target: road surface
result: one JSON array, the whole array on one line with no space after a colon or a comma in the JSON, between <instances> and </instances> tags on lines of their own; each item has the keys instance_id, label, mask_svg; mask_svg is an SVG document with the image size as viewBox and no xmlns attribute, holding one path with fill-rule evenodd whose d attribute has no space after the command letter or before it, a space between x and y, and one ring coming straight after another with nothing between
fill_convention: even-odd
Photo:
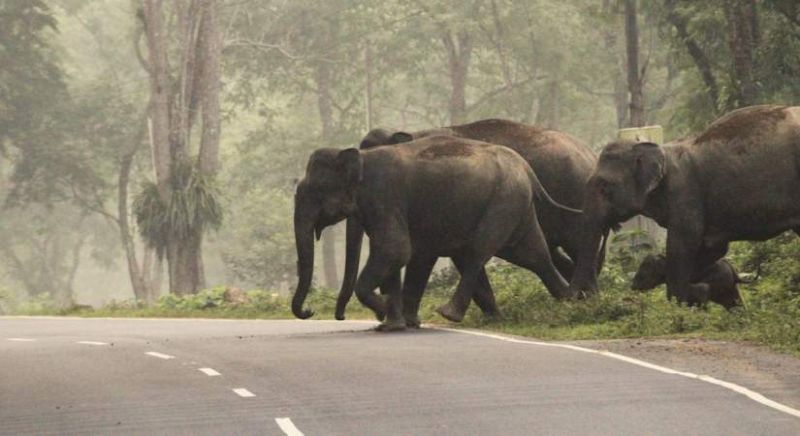
<instances>
[{"instance_id":1,"label":"road surface","mask_svg":"<svg viewBox=\"0 0 800 436\"><path fill-rule=\"evenodd\" d=\"M137 434L370 435L528 435L541 434L644 435L800 435L800 418L779 404L770 407L757 394L713 380L714 384L621 358L562 347L434 329L387 334L370 331L373 323L306 321L159 320L42 318L0 318L0 434Z\"/></svg>"}]
</instances>

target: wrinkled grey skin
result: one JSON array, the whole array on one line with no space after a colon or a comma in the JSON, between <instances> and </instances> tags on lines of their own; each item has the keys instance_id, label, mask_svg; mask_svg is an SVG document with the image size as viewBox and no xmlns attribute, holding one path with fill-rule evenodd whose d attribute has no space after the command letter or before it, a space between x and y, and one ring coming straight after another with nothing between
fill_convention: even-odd
<instances>
[{"instance_id":1,"label":"wrinkled grey skin","mask_svg":"<svg viewBox=\"0 0 800 436\"><path fill-rule=\"evenodd\" d=\"M640 214L650 217L667 230L666 274L667 294L691 305L704 303L709 297L708 284L691 282L694 271L702 271L727 254L729 241L744 240L762 241L792 229L800 234L800 107L770 106L754 106L733 111L714 122L699 136L661 146L650 143L612 143L603 148L596 168L587 185L583 214L585 240L571 284L571 291L591 289L596 279L596 245L608 225L618 223Z\"/></svg>"},{"instance_id":2,"label":"wrinkled grey skin","mask_svg":"<svg viewBox=\"0 0 800 436\"><path fill-rule=\"evenodd\" d=\"M554 296L567 297L567 283L554 267L537 219L533 198L544 195L541 185L532 170L520 156L505 147L456 138L437 136L391 147L379 147L368 151L321 149L311 155L304 178L297 187L294 218L298 260L299 283L292 302L293 313L299 318L308 318L314 313L303 308L313 272L314 232L318 237L324 228L348 217L355 217L362 223L370 241L370 256L355 285L357 299L375 312L387 331L406 328L406 313L413 319L417 314L419 297L438 256L452 257L461 268L461 279L452 300L439 309L439 313L451 320L460 321L469 304L472 293L485 291L479 275L485 263L495 255L535 272ZM399 280L401 267L406 267L410 276L421 280L406 280L403 289ZM382 284L388 292L388 305L373 291Z\"/></svg>"},{"instance_id":3,"label":"wrinkled grey skin","mask_svg":"<svg viewBox=\"0 0 800 436\"><path fill-rule=\"evenodd\" d=\"M556 131L542 129L508 120L488 119L467 124L411 133L401 132L392 132L382 129L371 130L360 143L360 149L369 149L380 146L393 145L436 135L446 135L501 145L511 148L522 156L532 168L546 190L561 205L577 207L583 202L583 190L596 162L596 156L582 143L569 135ZM552 259L562 276L569 279L572 275L581 243L580 233L576 231L581 222L580 216L543 199L536 203L539 220L549 247ZM343 319L346 305L353 291L358 270L363 231L356 219L347 219L347 247L344 278L337 303L336 318ZM475 293L475 301L485 314L494 317L500 313L489 288L488 293ZM488 288L489 283L483 270L480 281ZM601 250L598 268L602 266L605 250ZM419 278L406 276L406 280L418 281Z\"/></svg>"},{"instance_id":4,"label":"wrinkled grey skin","mask_svg":"<svg viewBox=\"0 0 800 436\"><path fill-rule=\"evenodd\" d=\"M708 299L723 306L727 309L742 305L742 301L737 284L743 283L735 269L725 258L720 260L696 274L692 279L692 283L702 282L708 285ZM649 255L641 263L632 281L631 289L641 291L650 290L666 282L666 273L667 261L665 255Z\"/></svg>"}]
</instances>

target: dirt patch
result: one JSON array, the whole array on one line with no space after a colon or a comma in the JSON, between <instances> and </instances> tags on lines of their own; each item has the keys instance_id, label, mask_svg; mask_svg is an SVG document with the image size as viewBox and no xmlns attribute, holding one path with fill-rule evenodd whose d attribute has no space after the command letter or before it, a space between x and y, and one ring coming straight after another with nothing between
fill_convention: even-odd
<instances>
[{"instance_id":1,"label":"dirt patch","mask_svg":"<svg viewBox=\"0 0 800 436\"><path fill-rule=\"evenodd\" d=\"M706 375L741 385L794 408L800 408L800 358L775 352L765 347L747 344L699 339L626 339L622 340L592 341L576 341L571 343L588 348L610 351L674 369Z\"/></svg>"}]
</instances>

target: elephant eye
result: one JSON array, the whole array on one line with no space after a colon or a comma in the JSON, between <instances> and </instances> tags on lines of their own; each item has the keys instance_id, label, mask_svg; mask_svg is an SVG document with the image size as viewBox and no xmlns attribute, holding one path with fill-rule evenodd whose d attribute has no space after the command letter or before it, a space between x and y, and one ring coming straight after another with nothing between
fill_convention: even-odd
<instances>
[{"instance_id":1,"label":"elephant eye","mask_svg":"<svg viewBox=\"0 0 800 436\"><path fill-rule=\"evenodd\" d=\"M613 187L609 182L604 180L600 180L598 183L598 190L600 191L601 195L607 198L611 197L611 196L613 192Z\"/></svg>"}]
</instances>

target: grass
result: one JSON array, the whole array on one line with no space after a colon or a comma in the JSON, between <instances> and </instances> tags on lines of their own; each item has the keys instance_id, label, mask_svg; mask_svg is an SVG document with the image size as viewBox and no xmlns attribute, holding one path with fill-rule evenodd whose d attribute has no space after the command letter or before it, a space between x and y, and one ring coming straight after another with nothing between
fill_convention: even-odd
<instances>
[{"instance_id":1,"label":"grass","mask_svg":"<svg viewBox=\"0 0 800 436\"><path fill-rule=\"evenodd\" d=\"M485 319L473 304L461 326L550 340L616 339L621 338L674 338L697 337L765 344L777 350L800 355L800 267L795 246L788 254L772 256L773 262L764 266L765 275L754 284L740 287L747 306L728 311L713 303L706 308L690 308L667 301L663 287L649 293L639 293L627 289L637 262L617 256L607 263L600 281L601 293L586 300L559 302L550 297L537 278L529 272L506 264L491 265L489 271L496 298L503 313L502 320ZM13 313L29 315L69 315L91 317L146 317L266 319L292 319L288 298L261 290L247 291L248 304L236 304L224 301L225 287L219 287L181 298L168 294L149 307L129 302L117 302L98 309L75 308L61 311L55 309L44 299L17 306ZM427 323L451 325L435 313L435 309L451 296L457 276L448 270L432 278L420 311L421 318ZM310 293L306 306L316 310L315 319L333 319L336 295L333 291L315 290ZM353 300L348 308L347 319L374 319L372 313ZM731 256L741 264L746 264L751 253L739 248Z\"/></svg>"}]
</instances>

